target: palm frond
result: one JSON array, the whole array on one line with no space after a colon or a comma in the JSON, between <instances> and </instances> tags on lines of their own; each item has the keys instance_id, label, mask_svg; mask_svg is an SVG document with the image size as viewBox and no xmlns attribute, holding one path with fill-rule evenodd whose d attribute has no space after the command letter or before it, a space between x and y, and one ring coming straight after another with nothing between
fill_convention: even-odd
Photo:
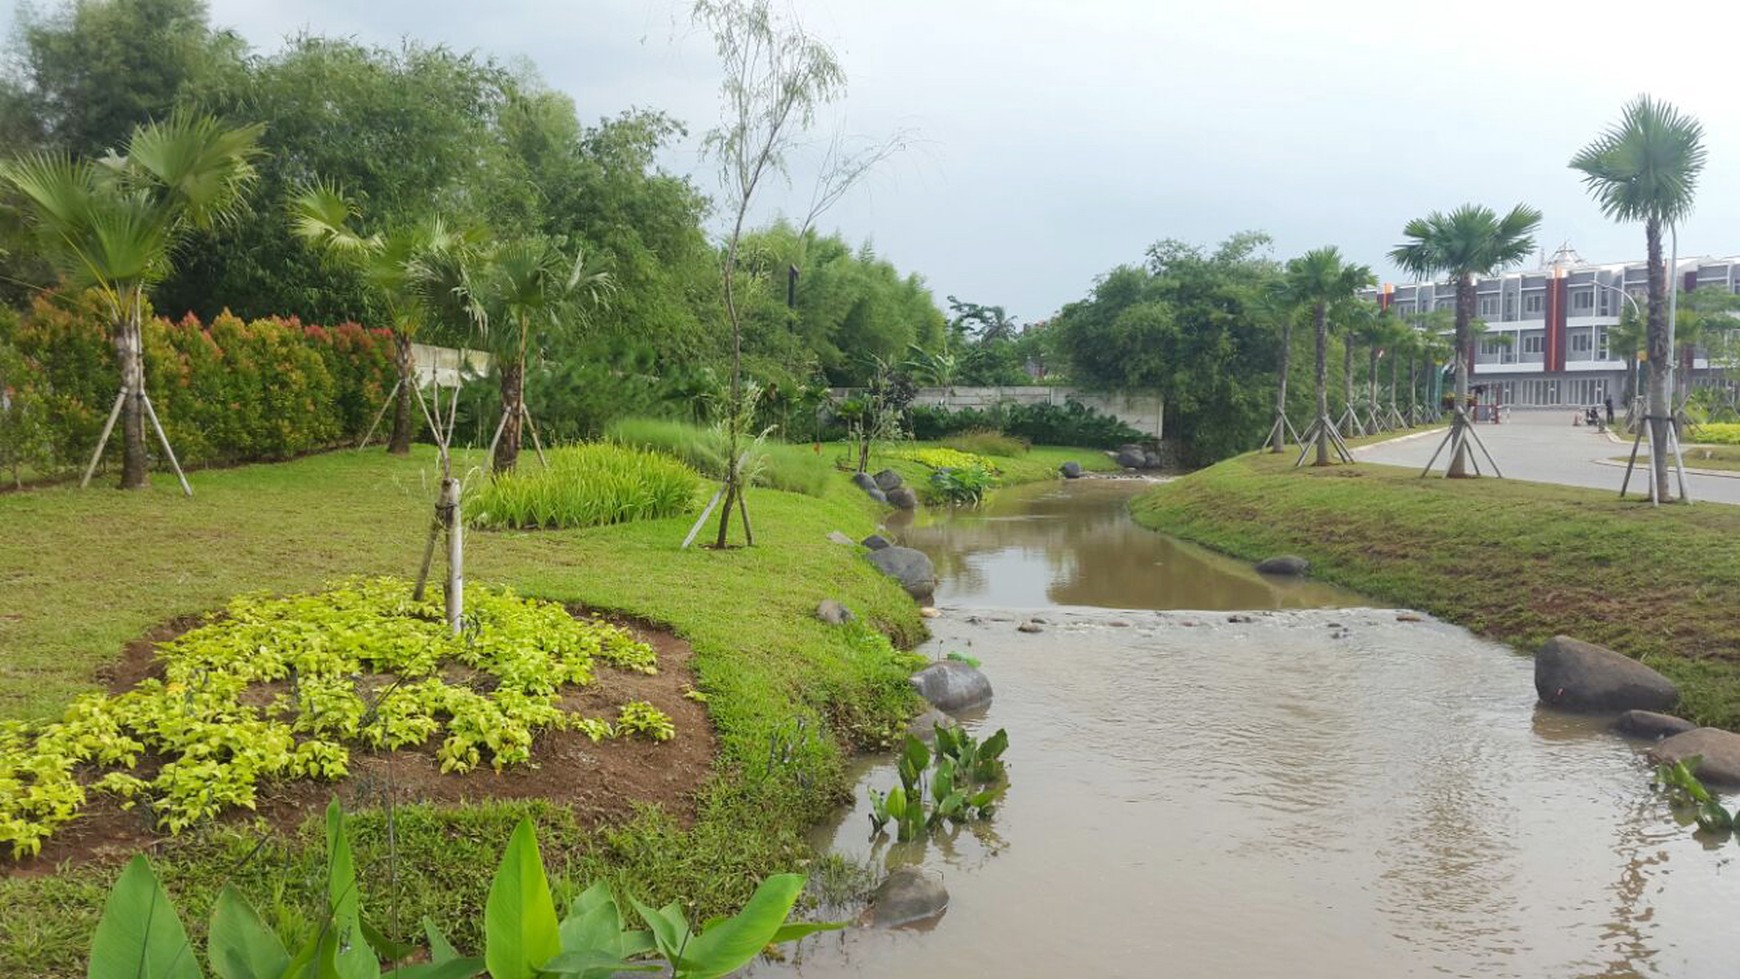
<instances>
[{"instance_id":1,"label":"palm frond","mask_svg":"<svg viewBox=\"0 0 1740 979\"><path fill-rule=\"evenodd\" d=\"M177 111L167 118L137 127L129 144L128 166L167 198L180 217L196 227L208 228L232 218L257 174L252 161L263 153L258 143L265 127L259 124L227 128L212 116Z\"/></svg>"},{"instance_id":2,"label":"palm frond","mask_svg":"<svg viewBox=\"0 0 1740 979\"><path fill-rule=\"evenodd\" d=\"M1702 125L1692 116L1643 94L1626 105L1619 121L1572 156L1569 166L1584 173L1584 183L1606 216L1612 220L1678 222L1690 213L1695 198L1696 184L1706 162Z\"/></svg>"}]
</instances>

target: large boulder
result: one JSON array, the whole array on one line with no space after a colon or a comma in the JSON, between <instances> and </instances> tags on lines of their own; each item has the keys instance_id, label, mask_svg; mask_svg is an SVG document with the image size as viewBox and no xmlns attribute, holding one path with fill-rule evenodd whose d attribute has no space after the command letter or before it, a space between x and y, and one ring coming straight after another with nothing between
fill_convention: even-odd
<instances>
[{"instance_id":1,"label":"large boulder","mask_svg":"<svg viewBox=\"0 0 1740 979\"><path fill-rule=\"evenodd\" d=\"M840 625L855 619L854 614L840 602L834 599L824 599L817 607L815 614L818 619L831 625Z\"/></svg>"},{"instance_id":2,"label":"large boulder","mask_svg":"<svg viewBox=\"0 0 1740 979\"><path fill-rule=\"evenodd\" d=\"M889 504L903 510L912 510L917 508L919 503L917 495L910 487L900 486L885 492L886 499Z\"/></svg>"},{"instance_id":3,"label":"large boulder","mask_svg":"<svg viewBox=\"0 0 1740 979\"><path fill-rule=\"evenodd\" d=\"M1083 471L1080 464L1072 460L1062 463L1059 468L1061 475L1066 479L1076 479L1081 477Z\"/></svg>"},{"instance_id":4,"label":"large boulder","mask_svg":"<svg viewBox=\"0 0 1740 979\"><path fill-rule=\"evenodd\" d=\"M871 550L878 550L892 546L892 542L881 534L871 534L861 541L860 543Z\"/></svg>"},{"instance_id":5,"label":"large boulder","mask_svg":"<svg viewBox=\"0 0 1740 979\"><path fill-rule=\"evenodd\" d=\"M950 901L940 871L908 866L894 869L876 889L871 900L870 919L874 927L891 928L927 921L944 913Z\"/></svg>"},{"instance_id":6,"label":"large boulder","mask_svg":"<svg viewBox=\"0 0 1740 979\"><path fill-rule=\"evenodd\" d=\"M886 493L902 486L904 481L900 474L891 469L885 468L874 475L873 479L877 487L881 489Z\"/></svg>"},{"instance_id":7,"label":"large boulder","mask_svg":"<svg viewBox=\"0 0 1740 979\"><path fill-rule=\"evenodd\" d=\"M854 485L867 492L879 489L874 478L869 474L861 472L857 472L852 475L851 479Z\"/></svg>"},{"instance_id":8,"label":"large boulder","mask_svg":"<svg viewBox=\"0 0 1740 979\"><path fill-rule=\"evenodd\" d=\"M901 546L890 546L872 550L865 555L867 560L884 573L898 580L910 596L927 604L934 592L936 581L934 566L930 558L921 551Z\"/></svg>"},{"instance_id":9,"label":"large boulder","mask_svg":"<svg viewBox=\"0 0 1740 979\"><path fill-rule=\"evenodd\" d=\"M1120 467L1132 469L1140 469L1146 467L1146 455L1140 448L1127 448L1118 450L1115 461Z\"/></svg>"},{"instance_id":10,"label":"large boulder","mask_svg":"<svg viewBox=\"0 0 1740 979\"><path fill-rule=\"evenodd\" d=\"M1740 786L1740 734L1716 728L1702 727L1670 737L1651 748L1647 755L1652 761L1671 764L1697 756L1701 759L1694 772L1699 779L1707 783L1731 787Z\"/></svg>"},{"instance_id":11,"label":"large boulder","mask_svg":"<svg viewBox=\"0 0 1740 979\"><path fill-rule=\"evenodd\" d=\"M1636 737L1657 739L1671 737L1695 729L1696 725L1685 719L1672 715L1642 710L1630 710L1619 716L1613 727L1622 733Z\"/></svg>"},{"instance_id":12,"label":"large boulder","mask_svg":"<svg viewBox=\"0 0 1740 979\"><path fill-rule=\"evenodd\" d=\"M1572 712L1614 712L1631 710L1664 711L1673 707L1679 700L1679 692L1674 684L1656 671L1620 653L1566 636L1556 636L1546 642L1535 657L1535 686L1541 703Z\"/></svg>"},{"instance_id":13,"label":"large boulder","mask_svg":"<svg viewBox=\"0 0 1740 979\"><path fill-rule=\"evenodd\" d=\"M1266 574L1294 576L1304 575L1309 569L1309 560L1296 555L1277 555L1265 559L1255 564L1255 571Z\"/></svg>"},{"instance_id":14,"label":"large boulder","mask_svg":"<svg viewBox=\"0 0 1740 979\"><path fill-rule=\"evenodd\" d=\"M1144 468L1151 469L1160 469L1164 467L1164 457L1158 452L1154 450L1146 450L1144 453Z\"/></svg>"},{"instance_id":15,"label":"large boulder","mask_svg":"<svg viewBox=\"0 0 1740 979\"><path fill-rule=\"evenodd\" d=\"M953 660L945 660L931 664L910 677L909 681L921 696L935 708L950 713L982 707L991 701L993 693L990 681L980 670L966 663Z\"/></svg>"},{"instance_id":16,"label":"large boulder","mask_svg":"<svg viewBox=\"0 0 1740 979\"><path fill-rule=\"evenodd\" d=\"M885 493L879 488L872 487L866 491L867 496L876 502L885 505L889 502Z\"/></svg>"}]
</instances>

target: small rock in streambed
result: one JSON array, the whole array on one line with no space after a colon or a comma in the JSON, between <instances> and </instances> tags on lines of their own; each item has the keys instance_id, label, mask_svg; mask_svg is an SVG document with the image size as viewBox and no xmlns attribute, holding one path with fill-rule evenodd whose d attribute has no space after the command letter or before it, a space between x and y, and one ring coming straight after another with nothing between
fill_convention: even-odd
<instances>
[{"instance_id":1,"label":"small rock in streambed","mask_svg":"<svg viewBox=\"0 0 1740 979\"><path fill-rule=\"evenodd\" d=\"M1027 620L1016 627L1019 632L1032 634L1043 632L1043 626L1035 620Z\"/></svg>"},{"instance_id":2,"label":"small rock in streambed","mask_svg":"<svg viewBox=\"0 0 1740 979\"><path fill-rule=\"evenodd\" d=\"M934 740L936 727L954 728L959 726L959 722L949 715L932 707L912 720L907 727L907 733L928 742Z\"/></svg>"},{"instance_id":3,"label":"small rock in streambed","mask_svg":"<svg viewBox=\"0 0 1740 979\"><path fill-rule=\"evenodd\" d=\"M1078 479L1082 474L1082 468L1079 463L1072 461L1066 461L1060 465L1059 470L1062 476L1066 479Z\"/></svg>"},{"instance_id":4,"label":"small rock in streambed","mask_svg":"<svg viewBox=\"0 0 1740 979\"><path fill-rule=\"evenodd\" d=\"M1113 620L1108 623L1109 627L1120 628L1127 628L1131 627L1131 623L1124 620Z\"/></svg>"},{"instance_id":5,"label":"small rock in streambed","mask_svg":"<svg viewBox=\"0 0 1740 979\"><path fill-rule=\"evenodd\" d=\"M964 711L987 704L992 700L993 691L989 680L982 672L966 663L952 660L944 660L930 665L912 675L908 680L921 696L934 707L945 712Z\"/></svg>"},{"instance_id":6,"label":"small rock in streambed","mask_svg":"<svg viewBox=\"0 0 1740 979\"><path fill-rule=\"evenodd\" d=\"M1423 622L1424 618L1417 614L1409 612L1406 612L1396 615L1396 621L1406 623L1416 623Z\"/></svg>"},{"instance_id":7,"label":"small rock in streambed","mask_svg":"<svg viewBox=\"0 0 1740 979\"><path fill-rule=\"evenodd\" d=\"M1277 555L1265 559L1255 564L1255 570L1265 574L1294 576L1304 575L1308 572L1310 565L1308 559L1295 555Z\"/></svg>"},{"instance_id":8,"label":"small rock in streambed","mask_svg":"<svg viewBox=\"0 0 1740 979\"><path fill-rule=\"evenodd\" d=\"M895 546L871 550L865 555L866 559L885 574L898 580L910 596L922 604L929 604L934 592L936 581L934 565L929 557L922 552L911 548Z\"/></svg>"},{"instance_id":9,"label":"small rock in streambed","mask_svg":"<svg viewBox=\"0 0 1740 979\"><path fill-rule=\"evenodd\" d=\"M837 600L831 599L824 599L817 607L815 614L819 620L832 625L840 625L854 620L855 616L850 610Z\"/></svg>"},{"instance_id":10,"label":"small rock in streambed","mask_svg":"<svg viewBox=\"0 0 1740 979\"><path fill-rule=\"evenodd\" d=\"M1675 736L1695 729L1696 725L1690 721L1672 715L1642 710L1630 710L1619 716L1613 727L1622 733L1636 737L1660 739Z\"/></svg>"},{"instance_id":11,"label":"small rock in streambed","mask_svg":"<svg viewBox=\"0 0 1740 979\"><path fill-rule=\"evenodd\" d=\"M934 607L928 606L920 608L919 613L922 618L932 619L941 617L941 612Z\"/></svg>"},{"instance_id":12,"label":"small rock in streambed","mask_svg":"<svg viewBox=\"0 0 1740 979\"><path fill-rule=\"evenodd\" d=\"M871 925L881 928L895 928L936 918L948 910L949 896L939 871L917 867L901 867L892 871L875 890L868 913Z\"/></svg>"},{"instance_id":13,"label":"small rock in streambed","mask_svg":"<svg viewBox=\"0 0 1740 979\"><path fill-rule=\"evenodd\" d=\"M1232 614L1227 617L1227 623L1242 624L1251 623L1255 621L1254 617L1246 614Z\"/></svg>"},{"instance_id":14,"label":"small rock in streambed","mask_svg":"<svg viewBox=\"0 0 1740 979\"><path fill-rule=\"evenodd\" d=\"M1731 787L1740 785L1740 734L1716 728L1702 727L1670 737L1653 747L1647 754L1652 762L1671 764L1696 757L1700 759L1693 774L1703 782Z\"/></svg>"},{"instance_id":15,"label":"small rock in streambed","mask_svg":"<svg viewBox=\"0 0 1740 979\"><path fill-rule=\"evenodd\" d=\"M1186 619L1181 622L1180 625L1187 628L1195 628L1204 625L1200 622L1192 619Z\"/></svg>"},{"instance_id":16,"label":"small rock in streambed","mask_svg":"<svg viewBox=\"0 0 1740 979\"><path fill-rule=\"evenodd\" d=\"M1031 616L1028 621L1029 621L1043 625L1048 624L1048 620L1042 617L1036 616Z\"/></svg>"}]
</instances>

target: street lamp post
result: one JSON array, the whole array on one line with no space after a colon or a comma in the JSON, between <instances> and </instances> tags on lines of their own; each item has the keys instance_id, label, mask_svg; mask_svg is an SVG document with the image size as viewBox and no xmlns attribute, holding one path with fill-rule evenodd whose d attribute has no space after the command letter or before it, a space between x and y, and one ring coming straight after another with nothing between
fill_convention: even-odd
<instances>
[{"instance_id":1,"label":"street lamp post","mask_svg":"<svg viewBox=\"0 0 1740 979\"><path fill-rule=\"evenodd\" d=\"M1646 318L1638 301L1631 293L1617 286L1610 285L1596 281L1591 281L1595 287L1612 291L1616 293L1630 304L1640 324L1646 323ZM1633 370L1632 383L1633 398L1637 396L1640 388L1640 378L1642 358L1638 358L1638 366Z\"/></svg>"}]
</instances>

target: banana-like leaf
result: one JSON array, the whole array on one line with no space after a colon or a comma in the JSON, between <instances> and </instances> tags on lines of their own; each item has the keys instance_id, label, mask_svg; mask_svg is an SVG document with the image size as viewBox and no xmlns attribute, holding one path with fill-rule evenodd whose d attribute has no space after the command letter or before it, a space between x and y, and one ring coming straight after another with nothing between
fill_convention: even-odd
<instances>
[{"instance_id":1,"label":"banana-like leaf","mask_svg":"<svg viewBox=\"0 0 1740 979\"><path fill-rule=\"evenodd\" d=\"M379 961L362 934L359 898L354 864L343 813L338 801L335 797L329 804L327 814L328 878L330 929L334 931L336 971L339 979L380 979Z\"/></svg>"},{"instance_id":2,"label":"banana-like leaf","mask_svg":"<svg viewBox=\"0 0 1740 979\"><path fill-rule=\"evenodd\" d=\"M1009 739L1006 730L1001 728L988 738L979 747L978 752L980 759L994 760L999 758L1007 750Z\"/></svg>"},{"instance_id":3,"label":"banana-like leaf","mask_svg":"<svg viewBox=\"0 0 1740 979\"><path fill-rule=\"evenodd\" d=\"M624 959L653 950L656 946L650 932L626 930L618 908L606 885L599 883L572 903L569 916L560 923L559 932L563 952L599 952L617 959ZM591 893L603 887L602 901Z\"/></svg>"},{"instance_id":4,"label":"banana-like leaf","mask_svg":"<svg viewBox=\"0 0 1740 979\"><path fill-rule=\"evenodd\" d=\"M130 861L111 890L93 940L87 976L91 979L203 979L190 943L165 890L142 854Z\"/></svg>"},{"instance_id":5,"label":"banana-like leaf","mask_svg":"<svg viewBox=\"0 0 1740 979\"><path fill-rule=\"evenodd\" d=\"M430 957L432 963L442 963L460 958L457 952L434 921L426 917L423 920L424 931L430 947Z\"/></svg>"},{"instance_id":6,"label":"banana-like leaf","mask_svg":"<svg viewBox=\"0 0 1740 979\"><path fill-rule=\"evenodd\" d=\"M651 972L662 971L662 967L656 964L627 962L606 952L594 950L566 951L545 963L541 970L541 975L562 977L566 979L608 979L622 972Z\"/></svg>"},{"instance_id":7,"label":"banana-like leaf","mask_svg":"<svg viewBox=\"0 0 1740 979\"><path fill-rule=\"evenodd\" d=\"M716 979L737 970L755 958L780 930L805 883L803 875L781 874L768 877L760 884L743 910L736 915L704 931L690 942L677 972L686 979Z\"/></svg>"},{"instance_id":8,"label":"banana-like leaf","mask_svg":"<svg viewBox=\"0 0 1740 979\"><path fill-rule=\"evenodd\" d=\"M417 949L414 945L394 941L374 927L365 917L360 922L361 933L364 939L379 957L391 962L397 962L407 958Z\"/></svg>"},{"instance_id":9,"label":"banana-like leaf","mask_svg":"<svg viewBox=\"0 0 1740 979\"><path fill-rule=\"evenodd\" d=\"M1718 802L1711 800L1701 804L1696 817L1699 826L1705 830L1714 831L1730 830L1734 828L1734 819Z\"/></svg>"},{"instance_id":10,"label":"banana-like leaf","mask_svg":"<svg viewBox=\"0 0 1740 979\"><path fill-rule=\"evenodd\" d=\"M484 960L477 958L454 958L443 961L424 963L403 967L387 974L383 979L471 979L482 974L485 968Z\"/></svg>"},{"instance_id":11,"label":"banana-like leaf","mask_svg":"<svg viewBox=\"0 0 1740 979\"><path fill-rule=\"evenodd\" d=\"M783 924L775 933L768 944L780 944L798 940L814 933L844 929L849 922L800 922Z\"/></svg>"},{"instance_id":12,"label":"banana-like leaf","mask_svg":"<svg viewBox=\"0 0 1740 979\"><path fill-rule=\"evenodd\" d=\"M285 974L290 961L290 954L279 938L232 886L225 885L215 903L209 927L208 954L210 967L217 979L278 979Z\"/></svg>"},{"instance_id":13,"label":"banana-like leaf","mask_svg":"<svg viewBox=\"0 0 1740 979\"><path fill-rule=\"evenodd\" d=\"M492 979L535 979L540 966L561 952L558 920L530 819L523 819L514 830L490 889L485 908L485 959Z\"/></svg>"},{"instance_id":14,"label":"banana-like leaf","mask_svg":"<svg viewBox=\"0 0 1740 979\"><path fill-rule=\"evenodd\" d=\"M915 772L922 773L928 767L931 757L931 749L915 736L908 734L905 743L903 751L903 760L910 765Z\"/></svg>"},{"instance_id":15,"label":"banana-like leaf","mask_svg":"<svg viewBox=\"0 0 1740 979\"><path fill-rule=\"evenodd\" d=\"M692 936L689 926L678 904L674 902L659 909L653 909L631 896L630 900L637 912L649 925L658 953L674 966L678 965Z\"/></svg>"}]
</instances>

